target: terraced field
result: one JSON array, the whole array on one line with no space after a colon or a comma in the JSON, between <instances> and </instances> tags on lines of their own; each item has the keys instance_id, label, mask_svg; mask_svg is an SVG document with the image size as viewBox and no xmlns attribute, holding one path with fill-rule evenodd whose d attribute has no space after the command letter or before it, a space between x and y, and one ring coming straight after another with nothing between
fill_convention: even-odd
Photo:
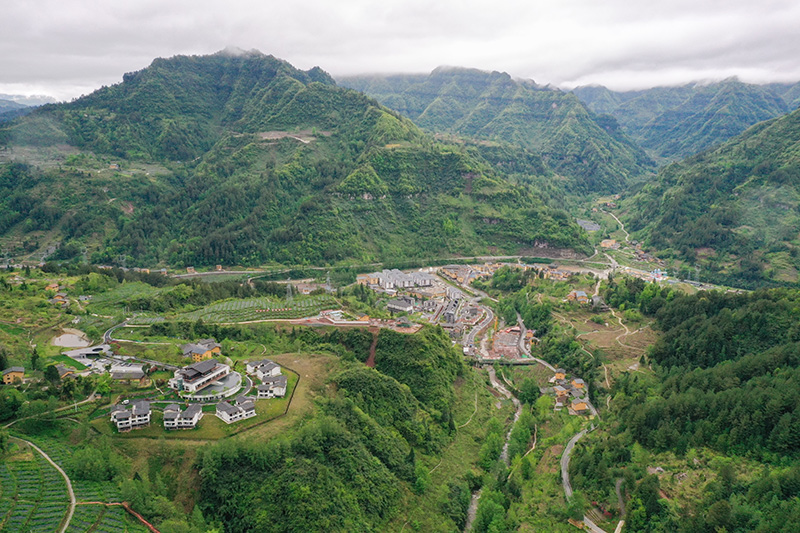
<instances>
[{"instance_id":1,"label":"terraced field","mask_svg":"<svg viewBox=\"0 0 800 533\"><path fill-rule=\"evenodd\" d=\"M69 508L69 498L65 482L60 474L34 450L30 456L19 456L0 465L0 520L0 530L10 532L50 532L57 531Z\"/></svg>"},{"instance_id":2,"label":"terraced field","mask_svg":"<svg viewBox=\"0 0 800 533\"><path fill-rule=\"evenodd\" d=\"M290 303L265 297L226 301L213 304L197 311L180 315L176 318L183 320L194 321L200 319L208 323L217 323L240 322L270 319L289 319L313 316L324 310L339 308L338 302L332 296L326 295L299 297Z\"/></svg>"},{"instance_id":3,"label":"terraced field","mask_svg":"<svg viewBox=\"0 0 800 533\"><path fill-rule=\"evenodd\" d=\"M106 507L102 505L78 505L67 533L85 533L90 531L97 533L149 533L148 529L132 517L120 506Z\"/></svg>"},{"instance_id":4,"label":"terraced field","mask_svg":"<svg viewBox=\"0 0 800 533\"><path fill-rule=\"evenodd\" d=\"M75 495L77 502L90 501L99 501L109 503L122 501L119 491L113 482L99 482L71 479ZM55 462L64 469L68 458L75 451L69 446L57 441L35 437L26 436L25 438L33 442L38 446Z\"/></svg>"}]
</instances>

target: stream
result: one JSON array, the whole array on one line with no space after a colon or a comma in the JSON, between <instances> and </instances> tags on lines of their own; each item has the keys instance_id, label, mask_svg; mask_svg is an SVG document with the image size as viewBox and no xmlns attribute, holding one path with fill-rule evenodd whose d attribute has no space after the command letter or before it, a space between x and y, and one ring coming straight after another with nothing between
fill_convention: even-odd
<instances>
[{"instance_id":1,"label":"stream","mask_svg":"<svg viewBox=\"0 0 800 533\"><path fill-rule=\"evenodd\" d=\"M492 387L508 399L511 399L515 408L515 413L513 421L506 435L505 441L500 458L507 466L509 465L508 448L511 434L522 412L522 404L510 391L497 380L495 371L492 366L488 366L487 369ZM479 500L481 495L482 489L478 489L477 491L473 492L470 505L468 509L466 525L463 532L469 532L476 517Z\"/></svg>"}]
</instances>

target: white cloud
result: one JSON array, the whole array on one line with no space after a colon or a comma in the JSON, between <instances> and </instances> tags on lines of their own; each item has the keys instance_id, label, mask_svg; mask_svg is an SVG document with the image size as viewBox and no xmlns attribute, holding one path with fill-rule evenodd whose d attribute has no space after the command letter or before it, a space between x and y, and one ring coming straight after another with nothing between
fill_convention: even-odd
<instances>
[{"instance_id":1,"label":"white cloud","mask_svg":"<svg viewBox=\"0 0 800 533\"><path fill-rule=\"evenodd\" d=\"M144 68L153 58L182 54L206 54L231 46L263 50L305 69L318 65L335 75L369 72L425 72L443 64L509 71L512 75L563 86L592 82L622 88L682 83L697 79L716 79L736 74L748 81L800 80L800 33L795 29L800 19L800 4L794 0L743 1L659 0L647 3L624 0L495 1L461 0L382 0L307 0L300 2L181 0L52 1L10 2L0 19L0 92L12 92L11 87L26 87L62 98L73 97L100 85L118 82L124 72Z\"/></svg>"}]
</instances>

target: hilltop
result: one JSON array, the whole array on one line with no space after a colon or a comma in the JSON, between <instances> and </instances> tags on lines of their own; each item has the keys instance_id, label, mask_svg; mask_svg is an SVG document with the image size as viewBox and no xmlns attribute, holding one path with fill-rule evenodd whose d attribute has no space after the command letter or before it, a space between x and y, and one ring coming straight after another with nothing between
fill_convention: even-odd
<instances>
[{"instance_id":1,"label":"hilltop","mask_svg":"<svg viewBox=\"0 0 800 533\"><path fill-rule=\"evenodd\" d=\"M514 184L476 151L436 141L408 120L359 92L339 87L320 67L302 71L275 57L252 52L158 59L141 71L125 74L123 81L70 103L47 105L0 129L0 141L11 164L0 165L1 215L0 232L14 255L44 251L45 245L62 242L54 259L70 259L84 252L92 261L107 263L191 265L287 263L326 264L353 260L366 262L493 252L517 253L535 249L565 249L572 255L590 251L584 232L561 211L547 206L532 187Z\"/></svg>"},{"instance_id":2,"label":"hilltop","mask_svg":"<svg viewBox=\"0 0 800 533\"><path fill-rule=\"evenodd\" d=\"M648 173L652 163L642 150L633 144L610 117L600 117L591 112L572 94L540 86L529 80L515 80L505 73L459 68L439 68L426 75L386 75L346 77L339 80L343 85L362 91L409 118L426 131L454 134L470 138L485 139L519 145L539 156L553 171L568 178L567 186L576 192L615 192L621 190L630 179Z\"/></svg>"}]
</instances>

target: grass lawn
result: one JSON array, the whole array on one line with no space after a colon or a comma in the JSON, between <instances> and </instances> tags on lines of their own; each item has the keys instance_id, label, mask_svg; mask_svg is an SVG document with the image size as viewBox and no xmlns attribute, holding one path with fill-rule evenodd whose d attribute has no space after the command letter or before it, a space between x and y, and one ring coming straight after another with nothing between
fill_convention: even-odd
<instances>
[{"instance_id":1,"label":"grass lawn","mask_svg":"<svg viewBox=\"0 0 800 533\"><path fill-rule=\"evenodd\" d=\"M67 366L74 368L79 371L84 370L87 368L86 366L65 355L58 355L50 358L50 360L58 363L62 363Z\"/></svg>"}]
</instances>

